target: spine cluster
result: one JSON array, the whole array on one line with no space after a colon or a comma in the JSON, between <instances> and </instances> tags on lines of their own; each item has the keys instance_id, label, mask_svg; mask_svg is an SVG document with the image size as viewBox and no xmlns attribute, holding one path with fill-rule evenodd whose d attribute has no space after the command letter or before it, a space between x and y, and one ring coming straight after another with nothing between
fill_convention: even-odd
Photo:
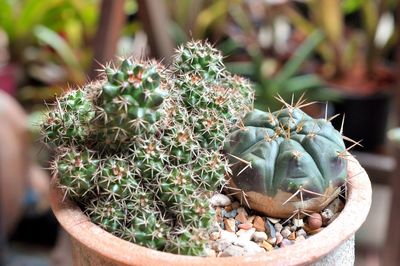
<instances>
[{"instance_id":1,"label":"spine cluster","mask_svg":"<svg viewBox=\"0 0 400 266\"><path fill-rule=\"evenodd\" d=\"M225 184L225 174L229 169L227 160L222 152L223 144L229 132L253 105L253 90L247 81L224 70L221 53L206 43L192 41L176 51L173 64L168 69L155 62L141 62L128 58L123 60L116 66L105 66L100 80L68 93L57 100L42 126L45 143L57 145L57 156L53 164L54 172L66 194L80 205L91 220L106 230L126 240L155 249L181 254L202 255L208 236L207 232L214 220L214 214L208 200L211 194Z\"/></svg>"}]
</instances>

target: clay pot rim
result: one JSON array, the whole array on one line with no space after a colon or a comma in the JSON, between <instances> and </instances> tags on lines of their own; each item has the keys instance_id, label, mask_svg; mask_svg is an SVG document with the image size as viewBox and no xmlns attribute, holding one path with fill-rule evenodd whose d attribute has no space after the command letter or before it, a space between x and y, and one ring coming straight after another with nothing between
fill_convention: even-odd
<instances>
[{"instance_id":1,"label":"clay pot rim","mask_svg":"<svg viewBox=\"0 0 400 266\"><path fill-rule=\"evenodd\" d=\"M350 174L348 185L348 198L345 207L339 216L330 225L320 232L296 244L279 249L273 250L264 254L242 257L209 258L177 255L154 250L137 245L121 239L107 232L91 222L83 213L77 205L66 199L63 202L64 194L53 179L51 186L50 198L52 209L58 221L74 240L92 251L100 257L107 257L109 261L122 265L244 265L254 265L258 264L269 265L289 265L306 265L321 258L329 253L352 236L359 228L365 220L370 209L372 192L370 180L366 172L353 157L349 157L348 169Z\"/></svg>"}]
</instances>

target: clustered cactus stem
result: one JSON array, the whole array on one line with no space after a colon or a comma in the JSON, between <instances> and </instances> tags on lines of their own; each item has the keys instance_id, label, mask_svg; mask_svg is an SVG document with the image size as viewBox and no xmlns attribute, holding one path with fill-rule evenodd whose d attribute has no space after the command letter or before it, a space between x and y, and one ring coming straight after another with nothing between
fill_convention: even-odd
<instances>
[{"instance_id":1,"label":"clustered cactus stem","mask_svg":"<svg viewBox=\"0 0 400 266\"><path fill-rule=\"evenodd\" d=\"M98 81L86 85L81 89L70 91L58 99L42 125L43 137L46 143L56 146L57 156L53 164L54 172L67 196L76 201L93 222L115 235L138 244L160 250L189 255L202 255L207 241L207 231L213 223L214 213L208 201L210 195L225 184L225 173L229 171L228 161L222 151L225 140L230 131L252 107L254 91L246 80L230 74L224 67L221 53L206 43L192 41L181 47L175 53L173 64L168 69L153 61L140 61L129 58L122 59L115 66L111 64L104 66Z\"/></svg>"}]
</instances>

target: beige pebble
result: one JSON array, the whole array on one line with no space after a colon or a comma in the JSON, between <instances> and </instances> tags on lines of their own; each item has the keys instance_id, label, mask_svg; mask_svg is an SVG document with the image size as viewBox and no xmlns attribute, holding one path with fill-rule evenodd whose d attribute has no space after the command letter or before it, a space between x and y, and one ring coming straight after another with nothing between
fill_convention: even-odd
<instances>
[{"instance_id":1,"label":"beige pebble","mask_svg":"<svg viewBox=\"0 0 400 266\"><path fill-rule=\"evenodd\" d=\"M243 224L247 222L247 217L244 213L240 212L242 213L238 213L238 214L235 218L236 220Z\"/></svg>"},{"instance_id":2,"label":"beige pebble","mask_svg":"<svg viewBox=\"0 0 400 266\"><path fill-rule=\"evenodd\" d=\"M276 236L275 234L276 240L276 244L280 244L282 242L283 238L282 234L280 232L276 232Z\"/></svg>"},{"instance_id":3,"label":"beige pebble","mask_svg":"<svg viewBox=\"0 0 400 266\"><path fill-rule=\"evenodd\" d=\"M272 245L275 245L277 241L277 238L275 237L269 237L267 241L269 243Z\"/></svg>"},{"instance_id":4,"label":"beige pebble","mask_svg":"<svg viewBox=\"0 0 400 266\"><path fill-rule=\"evenodd\" d=\"M230 232L235 232L235 220L232 218L228 218L230 219L224 219L225 230L229 231Z\"/></svg>"},{"instance_id":5,"label":"beige pebble","mask_svg":"<svg viewBox=\"0 0 400 266\"><path fill-rule=\"evenodd\" d=\"M292 232L288 237L289 240L295 240L296 239L296 235L295 232Z\"/></svg>"},{"instance_id":6,"label":"beige pebble","mask_svg":"<svg viewBox=\"0 0 400 266\"><path fill-rule=\"evenodd\" d=\"M253 222L255 218L255 216L253 215L249 217L248 217L247 221L250 223L254 223Z\"/></svg>"},{"instance_id":7,"label":"beige pebble","mask_svg":"<svg viewBox=\"0 0 400 266\"><path fill-rule=\"evenodd\" d=\"M256 242L261 242L268 239L268 237L266 233L264 232L255 232L253 235L253 240Z\"/></svg>"},{"instance_id":8,"label":"beige pebble","mask_svg":"<svg viewBox=\"0 0 400 266\"><path fill-rule=\"evenodd\" d=\"M237 212L238 214L242 213L245 214L246 218L248 216L247 212L243 207L239 207L238 209L237 207Z\"/></svg>"},{"instance_id":9,"label":"beige pebble","mask_svg":"<svg viewBox=\"0 0 400 266\"><path fill-rule=\"evenodd\" d=\"M271 244L266 241L263 241L261 245L261 246L267 250L268 251L270 251L274 249L274 248Z\"/></svg>"},{"instance_id":10,"label":"beige pebble","mask_svg":"<svg viewBox=\"0 0 400 266\"><path fill-rule=\"evenodd\" d=\"M303 219L298 219L294 218L293 221L294 227L295 225L297 229L297 227L302 227L304 226L304 222Z\"/></svg>"},{"instance_id":11,"label":"beige pebble","mask_svg":"<svg viewBox=\"0 0 400 266\"><path fill-rule=\"evenodd\" d=\"M239 239L249 241L251 240L255 231L255 230L256 229L252 228L248 230L246 230L240 229L237 233L237 234L239 238Z\"/></svg>"},{"instance_id":12,"label":"beige pebble","mask_svg":"<svg viewBox=\"0 0 400 266\"><path fill-rule=\"evenodd\" d=\"M258 231L265 232L265 223L264 219L259 216L256 216L253 222L253 224L254 228Z\"/></svg>"}]
</instances>

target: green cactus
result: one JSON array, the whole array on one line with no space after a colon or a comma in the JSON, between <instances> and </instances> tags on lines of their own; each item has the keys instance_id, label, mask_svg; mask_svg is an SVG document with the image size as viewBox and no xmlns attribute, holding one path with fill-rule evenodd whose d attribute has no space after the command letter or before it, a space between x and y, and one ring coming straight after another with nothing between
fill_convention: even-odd
<instances>
[{"instance_id":1,"label":"green cactus","mask_svg":"<svg viewBox=\"0 0 400 266\"><path fill-rule=\"evenodd\" d=\"M95 114L92 102L87 99L87 92L80 90L76 90L68 93L56 101L54 108L46 116L42 125L42 135L45 143L51 143L57 146L66 144L71 145L84 141L90 132L89 127L90 121L94 118Z\"/></svg>"},{"instance_id":2,"label":"green cactus","mask_svg":"<svg viewBox=\"0 0 400 266\"><path fill-rule=\"evenodd\" d=\"M346 149L341 134L325 119L313 119L298 108L287 105L285 109L272 113L255 110L247 114L241 127L234 130L225 146L225 152L230 155L229 160L232 165L232 185L244 191L248 196L248 200L252 208L259 210L270 216L286 218L297 212L318 211L325 207L333 197L337 196L347 177L347 168Z\"/></svg>"},{"instance_id":3,"label":"green cactus","mask_svg":"<svg viewBox=\"0 0 400 266\"><path fill-rule=\"evenodd\" d=\"M124 59L115 66L111 64L105 66L98 81L88 84L78 91L73 91L58 100L56 108L50 112L48 121L42 125L45 142L57 144L58 155L54 166L61 188L65 190L68 196L80 205L93 222L117 236L150 248L188 255L203 255L207 241L207 232L214 220L214 211L210 206L207 198L226 183L225 174L229 169L227 160L222 153L224 142L230 131L252 107L254 93L248 82L227 72L222 62L222 55L207 43L191 42L177 50L173 63L168 70L156 63Z\"/></svg>"},{"instance_id":4,"label":"green cactus","mask_svg":"<svg viewBox=\"0 0 400 266\"><path fill-rule=\"evenodd\" d=\"M62 187L65 188L69 197L77 199L83 199L95 194L95 185L96 173L99 162L95 152L87 150L85 151L80 151L74 148L63 148L54 162L54 167L56 172L59 177L59 182Z\"/></svg>"},{"instance_id":5,"label":"green cactus","mask_svg":"<svg viewBox=\"0 0 400 266\"><path fill-rule=\"evenodd\" d=\"M161 114L159 108L163 101L166 94L163 83L165 78L162 73L162 67L154 62L136 62L128 58L123 60L118 67L114 68L110 66L106 66L104 70L105 78L102 82L95 84L95 88L87 88L96 91L95 101L97 122L99 129L97 138L108 145L117 149L129 142L136 136L145 133L156 132L158 127L154 124L160 119Z\"/></svg>"}]
</instances>

